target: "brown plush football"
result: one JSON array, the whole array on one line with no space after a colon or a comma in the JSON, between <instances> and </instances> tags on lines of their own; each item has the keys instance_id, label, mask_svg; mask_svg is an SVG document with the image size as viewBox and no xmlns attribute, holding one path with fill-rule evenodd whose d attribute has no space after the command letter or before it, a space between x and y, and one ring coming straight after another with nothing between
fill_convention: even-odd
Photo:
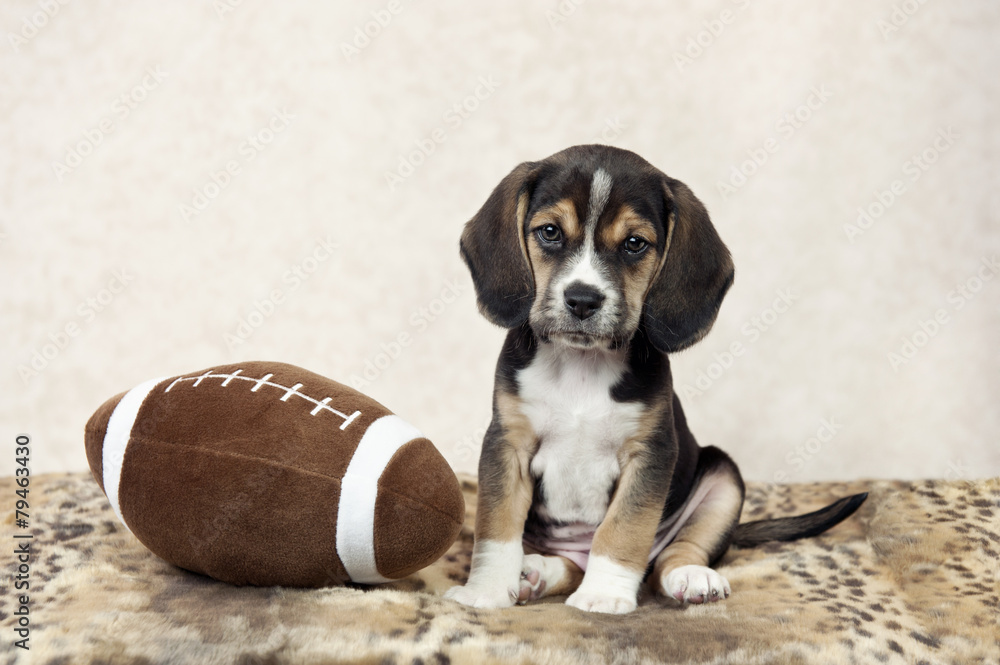
<instances>
[{"instance_id":1,"label":"brown plush football","mask_svg":"<svg viewBox=\"0 0 1000 665\"><path fill-rule=\"evenodd\" d=\"M464 518L464 502L456 476L442 456L422 434L376 401L348 387L298 367L274 362L245 362L179 376L148 381L105 402L86 424L86 448L89 464L119 519L151 551L177 566L235 584L317 587L346 583L377 583L401 578L437 560L455 540Z\"/></svg>"}]
</instances>

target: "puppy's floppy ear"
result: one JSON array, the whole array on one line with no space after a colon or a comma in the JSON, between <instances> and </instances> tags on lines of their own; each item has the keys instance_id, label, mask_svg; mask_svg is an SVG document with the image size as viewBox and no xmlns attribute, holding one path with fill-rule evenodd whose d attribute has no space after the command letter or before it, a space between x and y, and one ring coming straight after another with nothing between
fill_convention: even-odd
<instances>
[{"instance_id":1,"label":"puppy's floppy ear","mask_svg":"<svg viewBox=\"0 0 1000 665\"><path fill-rule=\"evenodd\" d=\"M723 298L733 281L734 269L731 256L712 225L706 209L685 184L665 176L663 185L667 214L667 244L660 268L647 293L643 321L654 347L664 352L680 351L701 339L711 329Z\"/></svg>"},{"instance_id":2,"label":"puppy's floppy ear","mask_svg":"<svg viewBox=\"0 0 1000 665\"><path fill-rule=\"evenodd\" d=\"M485 203L472 219L466 223L460 242L461 254L469 269L475 286L479 308L485 317L496 325L508 328L520 326L527 320L534 296L534 282L525 246L523 226L539 164L526 162L519 165L498 184Z\"/></svg>"}]
</instances>

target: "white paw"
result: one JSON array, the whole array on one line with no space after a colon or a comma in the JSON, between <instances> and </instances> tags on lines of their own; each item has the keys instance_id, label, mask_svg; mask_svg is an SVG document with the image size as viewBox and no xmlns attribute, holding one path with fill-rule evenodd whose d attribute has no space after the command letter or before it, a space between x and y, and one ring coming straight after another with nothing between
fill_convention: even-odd
<instances>
[{"instance_id":1,"label":"white paw","mask_svg":"<svg viewBox=\"0 0 1000 665\"><path fill-rule=\"evenodd\" d=\"M510 607L517 601L519 589L493 585L488 586L473 584L466 585L453 587L444 593L444 597L474 608L493 609Z\"/></svg>"},{"instance_id":2,"label":"white paw","mask_svg":"<svg viewBox=\"0 0 1000 665\"><path fill-rule=\"evenodd\" d=\"M713 602L727 598L731 595L731 589L727 580L713 569L698 565L687 565L671 570L662 581L665 594L682 602L699 604L709 602Z\"/></svg>"},{"instance_id":3,"label":"white paw","mask_svg":"<svg viewBox=\"0 0 1000 665\"><path fill-rule=\"evenodd\" d=\"M631 612L637 608L637 602L635 597L626 597L608 594L589 592L579 590L567 598L566 604L584 611L611 614L623 614Z\"/></svg>"},{"instance_id":4,"label":"white paw","mask_svg":"<svg viewBox=\"0 0 1000 665\"><path fill-rule=\"evenodd\" d=\"M543 573L545 568L545 561L543 556L535 554L524 555L524 561L521 575L518 602L522 604L526 602L536 600L542 597L548 585Z\"/></svg>"},{"instance_id":5,"label":"white paw","mask_svg":"<svg viewBox=\"0 0 1000 665\"><path fill-rule=\"evenodd\" d=\"M524 555L518 598L519 603L537 600L545 595L546 590L553 587L561 581L565 573L565 566L559 558L535 554Z\"/></svg>"}]
</instances>

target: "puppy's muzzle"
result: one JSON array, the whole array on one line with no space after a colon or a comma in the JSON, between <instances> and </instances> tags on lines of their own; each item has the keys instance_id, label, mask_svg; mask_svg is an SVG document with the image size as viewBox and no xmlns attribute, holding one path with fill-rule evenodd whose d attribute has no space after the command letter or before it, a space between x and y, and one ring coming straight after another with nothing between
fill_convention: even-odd
<instances>
[{"instance_id":1,"label":"puppy's muzzle","mask_svg":"<svg viewBox=\"0 0 1000 665\"><path fill-rule=\"evenodd\" d=\"M584 320L594 315L601 307L605 299L605 295L592 286L587 285L582 282L577 281L570 284L564 291L564 300L568 309L580 320Z\"/></svg>"}]
</instances>

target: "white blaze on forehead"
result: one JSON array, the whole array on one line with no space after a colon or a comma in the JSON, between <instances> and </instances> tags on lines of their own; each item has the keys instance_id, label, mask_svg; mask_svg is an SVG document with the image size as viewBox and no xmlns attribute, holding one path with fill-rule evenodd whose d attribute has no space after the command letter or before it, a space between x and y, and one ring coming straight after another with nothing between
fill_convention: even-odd
<instances>
[{"instance_id":1,"label":"white blaze on forehead","mask_svg":"<svg viewBox=\"0 0 1000 665\"><path fill-rule=\"evenodd\" d=\"M603 212L608 202L613 182L609 174L602 169L596 169L591 185L589 205L585 226L588 240L592 241L592 235L595 229L597 221Z\"/></svg>"},{"instance_id":2,"label":"white blaze on forehead","mask_svg":"<svg viewBox=\"0 0 1000 665\"><path fill-rule=\"evenodd\" d=\"M584 245L572 259L569 268L559 282L559 293L562 293L569 284L578 281L596 288L606 296L610 296L610 286L597 260L594 239L597 223L608 202L613 183L611 176L604 170L599 168L595 171L591 184L588 211L584 226Z\"/></svg>"}]
</instances>

